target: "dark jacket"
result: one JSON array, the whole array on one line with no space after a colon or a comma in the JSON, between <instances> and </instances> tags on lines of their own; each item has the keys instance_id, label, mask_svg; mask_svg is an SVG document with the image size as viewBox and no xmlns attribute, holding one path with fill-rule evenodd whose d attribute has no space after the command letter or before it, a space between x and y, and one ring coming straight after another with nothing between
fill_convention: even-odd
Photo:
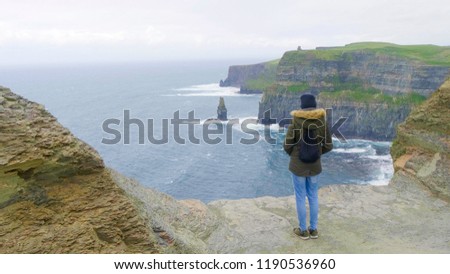
<instances>
[{"instance_id":1,"label":"dark jacket","mask_svg":"<svg viewBox=\"0 0 450 274\"><path fill-rule=\"evenodd\" d=\"M317 130L317 135L320 141L319 145L321 154L324 154L332 150L333 146L332 142L331 133L326 123L326 113L324 109L310 108L312 109L304 109L292 111L293 120L291 125L289 125L284 144L284 149L290 156L289 170L296 175L305 177L318 175L322 170L320 157L315 163L304 163L299 158L299 150L301 138L303 135L303 130L308 128Z\"/></svg>"}]
</instances>

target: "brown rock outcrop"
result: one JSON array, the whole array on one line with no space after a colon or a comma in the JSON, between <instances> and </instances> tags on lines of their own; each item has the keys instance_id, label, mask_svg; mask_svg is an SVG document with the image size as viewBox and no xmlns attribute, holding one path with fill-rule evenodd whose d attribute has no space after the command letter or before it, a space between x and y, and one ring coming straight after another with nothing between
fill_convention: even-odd
<instances>
[{"instance_id":1,"label":"brown rock outcrop","mask_svg":"<svg viewBox=\"0 0 450 274\"><path fill-rule=\"evenodd\" d=\"M425 103L414 109L404 123L399 126L397 132L397 137L394 142L391 151L394 162L395 172L393 183L407 187L414 183L430 191L434 194L446 200L450 201L450 79L448 79Z\"/></svg>"},{"instance_id":2,"label":"brown rock outcrop","mask_svg":"<svg viewBox=\"0 0 450 274\"><path fill-rule=\"evenodd\" d=\"M161 251L157 235L149 227L147 219L119 187L114 183L111 172L105 168L102 160L95 150L72 135L67 129L60 125L52 115L47 112L43 106L29 101L13 93L8 89L0 87L0 253L127 253L132 252L157 253Z\"/></svg>"}]
</instances>

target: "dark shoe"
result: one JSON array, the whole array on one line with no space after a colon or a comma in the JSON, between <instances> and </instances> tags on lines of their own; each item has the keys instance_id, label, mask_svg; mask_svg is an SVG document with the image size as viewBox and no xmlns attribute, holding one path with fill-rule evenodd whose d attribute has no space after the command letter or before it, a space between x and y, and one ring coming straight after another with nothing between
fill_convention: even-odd
<instances>
[{"instance_id":1,"label":"dark shoe","mask_svg":"<svg viewBox=\"0 0 450 274\"><path fill-rule=\"evenodd\" d=\"M308 240L310 237L308 230L304 230L303 232L300 228L294 228L293 232L302 239L304 240Z\"/></svg>"},{"instance_id":2,"label":"dark shoe","mask_svg":"<svg viewBox=\"0 0 450 274\"><path fill-rule=\"evenodd\" d=\"M308 229L310 236L311 239L317 239L319 236L318 231L317 229L313 230L310 228L308 228Z\"/></svg>"}]
</instances>

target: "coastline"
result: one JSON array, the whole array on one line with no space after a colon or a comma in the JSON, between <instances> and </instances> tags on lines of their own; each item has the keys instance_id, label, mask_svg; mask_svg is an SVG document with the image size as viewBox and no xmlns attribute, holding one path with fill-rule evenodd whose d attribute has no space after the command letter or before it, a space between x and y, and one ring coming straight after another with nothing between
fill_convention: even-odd
<instances>
[{"instance_id":1,"label":"coastline","mask_svg":"<svg viewBox=\"0 0 450 274\"><path fill-rule=\"evenodd\" d=\"M421 119L435 119L425 125L436 125L449 119L447 106L450 80L447 82L399 128L401 142L396 141L393 156L396 173L388 186L354 185L337 185L322 187L319 191L320 208L319 219L320 239L304 242L291 232L297 223L294 196L215 201L206 204L198 200L177 200L170 196L149 188L106 167L98 153L91 147L74 136L40 105L15 94L8 89L0 88L0 114L4 133L0 139L0 174L2 193L0 204L0 252L5 253L446 253L450 252L450 203L443 198L447 193L445 181L439 181L448 170L439 167L446 167L448 146L445 136L447 128L429 129L422 138L432 140L434 147L424 143L420 147L408 130L415 130L409 124ZM442 117L435 114L429 116L429 108L439 112ZM438 149L430 154L429 149Z\"/></svg>"}]
</instances>

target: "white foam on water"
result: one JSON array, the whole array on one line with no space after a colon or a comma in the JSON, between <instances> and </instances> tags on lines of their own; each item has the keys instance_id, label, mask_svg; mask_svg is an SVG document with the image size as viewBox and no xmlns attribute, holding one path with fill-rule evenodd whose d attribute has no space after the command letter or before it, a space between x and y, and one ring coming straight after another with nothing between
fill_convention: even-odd
<instances>
[{"instance_id":1,"label":"white foam on water","mask_svg":"<svg viewBox=\"0 0 450 274\"><path fill-rule=\"evenodd\" d=\"M391 179L387 179L381 178L383 179L377 179L366 182L366 184L377 186L379 186L388 185L390 180Z\"/></svg>"},{"instance_id":2,"label":"white foam on water","mask_svg":"<svg viewBox=\"0 0 450 274\"><path fill-rule=\"evenodd\" d=\"M247 117L240 117L242 118L234 117L229 117L229 119L225 121L223 121L213 118L204 119L200 120L200 125L202 125L209 122L210 123L214 125L219 123L223 125L225 127L230 126L234 130L241 131L239 132L245 133L249 133L244 131L243 128L243 122L247 122L245 126L247 130L255 130L259 132L265 131L264 130L264 125L257 123L258 119L256 116L251 116ZM271 125L271 130L278 130L278 125ZM261 133L258 140L260 141L263 139L263 135ZM237 119L237 124L236 122Z\"/></svg>"},{"instance_id":3,"label":"white foam on water","mask_svg":"<svg viewBox=\"0 0 450 274\"><path fill-rule=\"evenodd\" d=\"M254 96L254 94L243 94L239 93L240 88L234 87L222 87L217 83L212 83L210 84L194 85L187 87L172 89L176 91L180 91L183 93L169 94L165 94L161 96L211 96L221 96L225 97L234 96Z\"/></svg>"},{"instance_id":4,"label":"white foam on water","mask_svg":"<svg viewBox=\"0 0 450 274\"><path fill-rule=\"evenodd\" d=\"M388 163L379 165L378 174L376 178L365 182L366 184L375 185L388 185L392 177L394 172L394 169L391 161Z\"/></svg>"},{"instance_id":5,"label":"white foam on water","mask_svg":"<svg viewBox=\"0 0 450 274\"><path fill-rule=\"evenodd\" d=\"M194 85L186 87L180 88L176 88L173 90L180 91L209 91L228 90L239 91L239 88L235 87L219 87L221 86L217 83L209 83L211 84L206 84Z\"/></svg>"},{"instance_id":6,"label":"white foam on water","mask_svg":"<svg viewBox=\"0 0 450 274\"><path fill-rule=\"evenodd\" d=\"M258 131L259 135L259 141L264 140L264 130L266 129L266 125L258 123L258 118L255 116L250 116L246 117L231 117L226 121L222 121L214 119L211 123L213 124L217 123L221 123L223 126L227 126L230 121L230 127L232 123L232 129L239 131L243 133L254 134L250 132L246 132L246 130ZM270 128L271 133L278 134L280 129L279 124L271 124L269 128ZM208 118L200 121L202 125L208 121ZM231 123L230 120L236 120L237 118L238 122L236 124L235 122ZM271 135L275 138L277 136ZM243 127L245 122L245 128Z\"/></svg>"},{"instance_id":7,"label":"white foam on water","mask_svg":"<svg viewBox=\"0 0 450 274\"><path fill-rule=\"evenodd\" d=\"M246 95L234 92L228 91L222 91L220 92L214 92L194 93L181 93L169 95L169 94L162 96L172 96L191 97L214 97L219 96L223 97L242 96L248 96Z\"/></svg>"},{"instance_id":8,"label":"white foam on water","mask_svg":"<svg viewBox=\"0 0 450 274\"><path fill-rule=\"evenodd\" d=\"M362 156L362 158L366 158L374 160L378 160L383 161L392 162L392 158L391 155L387 154L388 155L366 155Z\"/></svg>"},{"instance_id":9,"label":"white foam on water","mask_svg":"<svg viewBox=\"0 0 450 274\"><path fill-rule=\"evenodd\" d=\"M368 149L366 148L337 148L332 150L333 151L337 153L364 153L368 151Z\"/></svg>"},{"instance_id":10,"label":"white foam on water","mask_svg":"<svg viewBox=\"0 0 450 274\"><path fill-rule=\"evenodd\" d=\"M394 173L393 163L392 160L391 155L387 154L388 155L364 155L360 158L367 158L373 160L374 160L373 167L373 174L375 174L376 175L374 179L366 181L365 183L367 184L374 185L388 185Z\"/></svg>"},{"instance_id":11,"label":"white foam on water","mask_svg":"<svg viewBox=\"0 0 450 274\"><path fill-rule=\"evenodd\" d=\"M200 120L200 125L202 125L208 122L212 124L216 124L220 123L224 125L226 125L227 124L229 120L227 121L217 120L219 119L213 118L207 118L209 119L204 119Z\"/></svg>"},{"instance_id":12,"label":"white foam on water","mask_svg":"<svg viewBox=\"0 0 450 274\"><path fill-rule=\"evenodd\" d=\"M246 125L245 125L247 129L256 130L260 132L262 132L266 129L266 125L258 123L258 118L254 116L251 116L247 117L236 118L234 119L239 119L239 127L232 127L235 129L239 130L243 133L242 127L244 122L246 122ZM275 131L278 132L280 128L278 124L271 124L269 128L271 132Z\"/></svg>"},{"instance_id":13,"label":"white foam on water","mask_svg":"<svg viewBox=\"0 0 450 274\"><path fill-rule=\"evenodd\" d=\"M203 124L207 122L211 119L211 123L221 123L225 125L229 123L233 123L234 124L233 128L238 128L245 122L246 122L246 128L262 131L265 129L265 125L263 124L258 123L258 118L255 116L250 116L248 117L240 117L242 118L230 117L228 120L224 121L219 120L214 118L212 118L204 119L200 120L200 124ZM279 129L279 125L277 124L272 124L271 126L270 124L270 129L274 131L278 131ZM233 121L238 120L238 124ZM239 127L236 127L236 125L239 125Z\"/></svg>"}]
</instances>

